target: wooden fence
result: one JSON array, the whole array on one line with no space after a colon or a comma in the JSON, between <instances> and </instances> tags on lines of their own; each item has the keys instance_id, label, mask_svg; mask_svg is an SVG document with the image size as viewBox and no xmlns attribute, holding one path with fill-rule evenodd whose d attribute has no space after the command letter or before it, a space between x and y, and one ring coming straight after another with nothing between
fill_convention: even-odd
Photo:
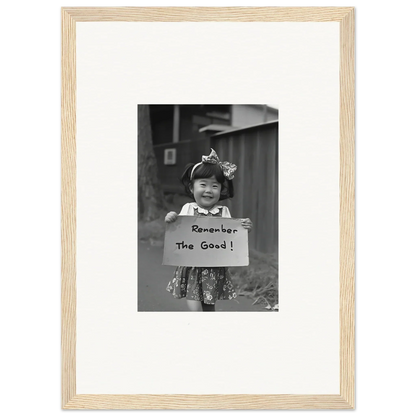
<instances>
[{"instance_id":1,"label":"wooden fence","mask_svg":"<svg viewBox=\"0 0 416 416\"><path fill-rule=\"evenodd\" d=\"M249 235L250 247L264 253L277 253L278 245L278 121L268 123L216 134L211 137L211 147L215 149L221 160L226 160L236 164L238 168L235 175L234 183L235 196L228 203L232 216L244 218L249 217L253 223L253 230Z\"/></svg>"}]
</instances>

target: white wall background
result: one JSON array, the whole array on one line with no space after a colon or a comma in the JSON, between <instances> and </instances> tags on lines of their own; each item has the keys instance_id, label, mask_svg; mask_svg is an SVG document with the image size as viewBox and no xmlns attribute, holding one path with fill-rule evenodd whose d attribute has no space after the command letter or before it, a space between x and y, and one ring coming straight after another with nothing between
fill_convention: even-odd
<instances>
[{"instance_id":1,"label":"white wall background","mask_svg":"<svg viewBox=\"0 0 416 416\"><path fill-rule=\"evenodd\" d=\"M276 394L339 394L339 34L339 23L243 23L233 24L217 22L183 23L118 23L77 23L77 355L76 382L78 394ZM245 315L243 326L240 314L210 314L201 316L197 314L138 314L135 310L137 286L137 182L136 103L172 103L177 101L188 103L254 103L279 101L285 121L279 126L279 193L279 226L280 313L264 315L256 313ZM209 372L201 378L185 346L191 346L202 357L215 357L215 372ZM191 50L215 57L220 64L204 67ZM256 356L256 369L248 373L244 363ZM174 376L178 371L189 375L178 384ZM234 349L231 355L225 354L224 345L242 346ZM273 46L273 57L264 43L264 38ZM166 71L166 61L178 64ZM241 44L248 30L251 37ZM208 333L216 342L206 342Z\"/></svg>"}]
</instances>

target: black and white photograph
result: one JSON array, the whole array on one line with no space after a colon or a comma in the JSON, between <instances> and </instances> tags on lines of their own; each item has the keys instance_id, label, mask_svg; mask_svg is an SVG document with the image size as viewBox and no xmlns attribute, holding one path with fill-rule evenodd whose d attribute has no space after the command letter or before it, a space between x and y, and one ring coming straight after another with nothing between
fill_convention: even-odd
<instances>
[{"instance_id":1,"label":"black and white photograph","mask_svg":"<svg viewBox=\"0 0 416 416\"><path fill-rule=\"evenodd\" d=\"M279 312L278 244L278 136L279 114L278 106L258 104L200 105L141 105L137 106L138 153L138 311L219 311Z\"/></svg>"}]
</instances>

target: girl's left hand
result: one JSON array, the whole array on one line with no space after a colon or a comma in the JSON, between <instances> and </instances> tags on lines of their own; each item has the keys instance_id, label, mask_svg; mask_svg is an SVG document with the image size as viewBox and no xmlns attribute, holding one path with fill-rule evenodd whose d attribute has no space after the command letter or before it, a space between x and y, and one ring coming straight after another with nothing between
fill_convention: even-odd
<instances>
[{"instance_id":1,"label":"girl's left hand","mask_svg":"<svg viewBox=\"0 0 416 416\"><path fill-rule=\"evenodd\" d=\"M244 218L246 219L241 219L241 223L243 227L244 228L248 230L248 232L250 232L252 228L252 223L250 219L248 218Z\"/></svg>"}]
</instances>

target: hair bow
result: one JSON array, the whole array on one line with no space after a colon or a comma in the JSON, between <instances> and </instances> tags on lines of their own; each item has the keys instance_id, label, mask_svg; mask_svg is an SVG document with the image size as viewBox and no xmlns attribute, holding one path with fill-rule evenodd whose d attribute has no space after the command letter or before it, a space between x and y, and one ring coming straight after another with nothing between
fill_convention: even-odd
<instances>
[{"instance_id":1,"label":"hair bow","mask_svg":"<svg viewBox=\"0 0 416 416\"><path fill-rule=\"evenodd\" d=\"M202 162L199 163L195 165L191 173L191 178L192 178L195 168L203 163L216 164L218 164L221 168L225 177L229 180L231 180L234 178L234 174L237 169L236 165L230 162L226 161L221 162L216 152L211 147L211 153L207 156L202 156Z\"/></svg>"}]
</instances>

